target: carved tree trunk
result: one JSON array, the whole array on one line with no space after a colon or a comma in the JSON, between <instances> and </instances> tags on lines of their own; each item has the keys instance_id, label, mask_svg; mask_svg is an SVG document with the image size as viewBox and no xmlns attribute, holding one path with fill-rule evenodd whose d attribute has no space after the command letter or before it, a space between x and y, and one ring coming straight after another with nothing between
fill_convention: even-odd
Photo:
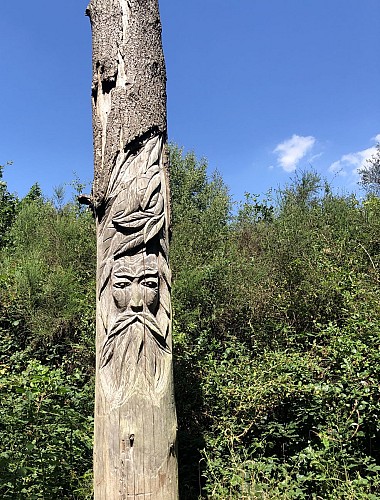
<instances>
[{"instance_id":1,"label":"carved tree trunk","mask_svg":"<svg viewBox=\"0 0 380 500\"><path fill-rule=\"evenodd\" d=\"M157 0L91 0L87 12L91 21L93 40L93 72L92 91L95 169L92 199L97 221L98 272L97 277L97 341L94 464L94 487L96 500L131 499L169 500L178 498L176 446L176 416L173 393L172 364L170 274L168 262L169 218L169 188L166 155L166 78Z\"/></svg>"}]
</instances>

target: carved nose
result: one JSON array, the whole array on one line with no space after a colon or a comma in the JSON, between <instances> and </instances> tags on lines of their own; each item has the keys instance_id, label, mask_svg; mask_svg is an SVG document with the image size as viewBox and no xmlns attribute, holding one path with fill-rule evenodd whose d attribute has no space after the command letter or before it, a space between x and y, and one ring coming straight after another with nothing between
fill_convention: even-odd
<instances>
[{"instance_id":1,"label":"carved nose","mask_svg":"<svg viewBox=\"0 0 380 500\"><path fill-rule=\"evenodd\" d=\"M138 312L143 310L143 297L139 289L138 285L134 284L133 286L132 284L132 290L131 297L130 306L133 311Z\"/></svg>"}]
</instances>

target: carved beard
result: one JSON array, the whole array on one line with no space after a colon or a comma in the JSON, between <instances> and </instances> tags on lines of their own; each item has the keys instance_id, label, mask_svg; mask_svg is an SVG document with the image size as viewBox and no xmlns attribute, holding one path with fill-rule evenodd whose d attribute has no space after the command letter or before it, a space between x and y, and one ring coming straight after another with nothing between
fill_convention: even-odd
<instances>
[{"instance_id":1,"label":"carved beard","mask_svg":"<svg viewBox=\"0 0 380 500\"><path fill-rule=\"evenodd\" d=\"M109 398L116 404L122 404L133 391L139 379L143 381L138 387L139 391L145 388L148 393L160 392L164 386L165 381L167 356L171 352L162 334L158 322L152 314L143 312L137 314L130 311L126 311L119 315L109 332L101 353L100 362L100 368L104 382L103 386Z\"/></svg>"}]
</instances>

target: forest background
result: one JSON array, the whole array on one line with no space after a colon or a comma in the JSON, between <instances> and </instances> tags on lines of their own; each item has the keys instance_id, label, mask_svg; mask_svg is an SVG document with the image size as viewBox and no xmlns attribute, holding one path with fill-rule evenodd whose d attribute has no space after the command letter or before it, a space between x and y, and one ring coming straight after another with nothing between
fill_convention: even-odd
<instances>
[{"instance_id":1,"label":"forest background","mask_svg":"<svg viewBox=\"0 0 380 500\"><path fill-rule=\"evenodd\" d=\"M297 174L291 183L260 196L247 194L245 200L235 206L220 174L207 175L207 163L171 145L171 183L173 222L171 257L173 277L175 387L179 426L179 459L181 499L211 498L230 499L377 499L380 495L380 372L380 321L379 286L380 244L379 151L361 177L368 194L363 197L338 194L312 170ZM65 204L63 190L57 189L53 199L45 198L37 183L22 200L10 192L2 176L0 191L0 497L6 499L92 499L92 460L95 306L95 228L91 212L75 200ZM76 179L72 186L78 195L84 186Z\"/></svg>"}]
</instances>

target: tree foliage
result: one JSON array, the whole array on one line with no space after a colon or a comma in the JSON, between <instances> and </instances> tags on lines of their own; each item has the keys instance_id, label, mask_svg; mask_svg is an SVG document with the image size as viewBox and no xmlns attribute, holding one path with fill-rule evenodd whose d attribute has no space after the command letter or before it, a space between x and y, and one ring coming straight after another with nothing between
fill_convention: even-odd
<instances>
[{"instance_id":1,"label":"tree foliage","mask_svg":"<svg viewBox=\"0 0 380 500\"><path fill-rule=\"evenodd\" d=\"M7 184L3 179L4 170L5 166L0 164L0 249L4 247L9 241L9 235L8 231L12 224L16 215L19 201L16 196L15 196L8 191ZM6 164L11 166L11 161Z\"/></svg>"},{"instance_id":2,"label":"tree foliage","mask_svg":"<svg viewBox=\"0 0 380 500\"><path fill-rule=\"evenodd\" d=\"M380 329L379 314L379 204L377 198L368 197L361 205L354 196L337 196L314 172L305 172L294 179L291 184L264 197L248 195L232 219L228 220L228 210L214 219L208 216L213 252L203 253L206 234L196 218L188 222L187 234L191 241L199 241L196 247L175 236L178 226L174 228L172 263L176 278L174 285L177 402L180 420L180 461L183 498L195 498L199 495L220 498L376 498L379 493L379 436L378 351ZM189 155L183 161L198 165ZM222 186L218 196L225 192Z\"/></svg>"},{"instance_id":3,"label":"tree foliage","mask_svg":"<svg viewBox=\"0 0 380 500\"><path fill-rule=\"evenodd\" d=\"M94 296L95 234L91 215L81 210L74 202L59 210L48 200L43 199L41 191L36 184L24 199L17 201L17 211L8 223L5 244L0 253L0 387L1 395L0 418L0 463L1 471L0 496L5 499L46 498L90 498L89 480L92 455L92 432L94 352ZM11 195L7 200L12 209L16 201ZM1 212L8 214L11 209Z\"/></svg>"},{"instance_id":4,"label":"tree foliage","mask_svg":"<svg viewBox=\"0 0 380 500\"><path fill-rule=\"evenodd\" d=\"M359 170L359 174L361 178L360 184L365 188L368 192L378 196L380 195L380 144L377 144L376 148L376 152L371 158L367 160L366 165Z\"/></svg>"}]
</instances>

